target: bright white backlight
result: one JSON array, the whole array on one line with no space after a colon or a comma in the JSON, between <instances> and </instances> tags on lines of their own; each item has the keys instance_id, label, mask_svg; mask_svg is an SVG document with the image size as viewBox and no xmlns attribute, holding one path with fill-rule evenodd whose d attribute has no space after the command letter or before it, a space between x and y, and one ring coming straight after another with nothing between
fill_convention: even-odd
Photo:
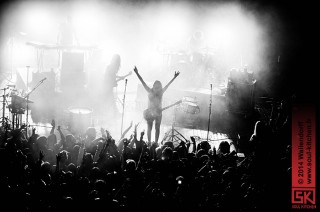
<instances>
[{"instance_id":1,"label":"bright white backlight","mask_svg":"<svg viewBox=\"0 0 320 212\"><path fill-rule=\"evenodd\" d=\"M24 28L28 30L28 32L34 35L41 35L51 33L55 31L55 26L56 28L57 24L52 17L50 12L51 11L46 8L40 7L33 6L35 7L28 7L25 13L21 18L23 18L24 26Z\"/></svg>"}]
</instances>

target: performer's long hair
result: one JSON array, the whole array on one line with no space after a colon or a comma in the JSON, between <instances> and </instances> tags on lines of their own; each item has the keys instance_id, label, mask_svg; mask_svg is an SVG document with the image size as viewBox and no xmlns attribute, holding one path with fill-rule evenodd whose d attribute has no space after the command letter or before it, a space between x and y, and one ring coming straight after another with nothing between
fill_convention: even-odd
<instances>
[{"instance_id":1,"label":"performer's long hair","mask_svg":"<svg viewBox=\"0 0 320 212\"><path fill-rule=\"evenodd\" d=\"M160 81L156 80L153 85L152 89L155 94L157 94L157 95L162 93L163 91L162 83Z\"/></svg>"},{"instance_id":2,"label":"performer's long hair","mask_svg":"<svg viewBox=\"0 0 320 212\"><path fill-rule=\"evenodd\" d=\"M112 58L109 65L110 69L112 67L114 69L115 69L119 70L121 65L121 58L119 54L114 54L112 57Z\"/></svg>"}]
</instances>

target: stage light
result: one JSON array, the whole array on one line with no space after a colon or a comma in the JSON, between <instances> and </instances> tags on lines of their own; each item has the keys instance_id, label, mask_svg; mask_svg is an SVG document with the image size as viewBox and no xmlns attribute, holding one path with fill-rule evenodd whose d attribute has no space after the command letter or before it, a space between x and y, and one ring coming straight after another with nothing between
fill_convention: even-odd
<instances>
[{"instance_id":1,"label":"stage light","mask_svg":"<svg viewBox=\"0 0 320 212\"><path fill-rule=\"evenodd\" d=\"M55 28L57 25L52 17L48 8L35 5L31 6L33 7L29 6L27 9L25 13L21 15L21 19L22 17L24 24L24 28L29 32L27 33L35 37L43 37L43 36L48 34L52 34L53 31L56 31Z\"/></svg>"},{"instance_id":2,"label":"stage light","mask_svg":"<svg viewBox=\"0 0 320 212\"><path fill-rule=\"evenodd\" d=\"M79 4L75 6L71 15L79 41L82 45L91 45L96 44L97 40L98 40L102 30L105 26L105 18L104 16L97 5L94 4L90 5L82 3L84 2L79 2Z\"/></svg>"},{"instance_id":3,"label":"stage light","mask_svg":"<svg viewBox=\"0 0 320 212\"><path fill-rule=\"evenodd\" d=\"M168 44L172 46L181 44L182 41L185 40L188 35L188 34L190 27L190 17L186 14L187 9L180 9L172 8L168 7L168 8L164 7L160 12L155 14L156 17L152 26L155 28L154 31L156 39L156 40L160 41L164 41L168 43Z\"/></svg>"},{"instance_id":4,"label":"stage light","mask_svg":"<svg viewBox=\"0 0 320 212\"><path fill-rule=\"evenodd\" d=\"M245 64L249 65L251 67L256 67L261 65L260 54L258 53L263 51L261 44L264 42L261 36L262 32L262 27L257 24L254 15L237 5L229 5L216 8L212 8L212 12L207 17L205 34L206 32L208 40L208 45L212 47L214 52L217 57L219 56L223 58L224 63L228 65L228 71L232 68L243 68Z\"/></svg>"}]
</instances>

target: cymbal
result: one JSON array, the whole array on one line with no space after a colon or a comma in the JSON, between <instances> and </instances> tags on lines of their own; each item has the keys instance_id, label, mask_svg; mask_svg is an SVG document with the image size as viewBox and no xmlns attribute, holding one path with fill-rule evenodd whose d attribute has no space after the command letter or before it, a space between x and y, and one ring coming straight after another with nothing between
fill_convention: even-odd
<instances>
[{"instance_id":1,"label":"cymbal","mask_svg":"<svg viewBox=\"0 0 320 212\"><path fill-rule=\"evenodd\" d=\"M261 96L263 97L258 97L261 99L274 99L270 97Z\"/></svg>"},{"instance_id":2,"label":"cymbal","mask_svg":"<svg viewBox=\"0 0 320 212\"><path fill-rule=\"evenodd\" d=\"M92 113L92 109L84 107L78 107L80 108L76 107L69 107L68 110L70 113L77 114L86 115Z\"/></svg>"},{"instance_id":3,"label":"cymbal","mask_svg":"<svg viewBox=\"0 0 320 212\"><path fill-rule=\"evenodd\" d=\"M196 103L197 102L195 97L192 97L186 96L184 97L183 98L184 103L185 102L189 102Z\"/></svg>"}]
</instances>

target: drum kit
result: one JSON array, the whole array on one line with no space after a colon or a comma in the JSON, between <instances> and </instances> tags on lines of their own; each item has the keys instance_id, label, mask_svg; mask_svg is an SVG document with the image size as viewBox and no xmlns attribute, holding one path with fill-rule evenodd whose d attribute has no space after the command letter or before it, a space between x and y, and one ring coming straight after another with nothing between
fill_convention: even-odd
<instances>
[{"instance_id":1,"label":"drum kit","mask_svg":"<svg viewBox=\"0 0 320 212\"><path fill-rule=\"evenodd\" d=\"M92 120L93 122L92 115L93 111L91 108L87 107L78 107L72 106L67 109L68 119L68 124L67 122L68 128L72 133L80 135L81 134L85 132L88 127L92 126Z\"/></svg>"},{"instance_id":2,"label":"drum kit","mask_svg":"<svg viewBox=\"0 0 320 212\"><path fill-rule=\"evenodd\" d=\"M19 128L23 126L23 122L22 118L25 113L30 109L30 104L35 103L31 100L29 100L28 95L23 90L19 90L14 88L9 88L15 86L9 86L2 89L3 93L2 97L3 97L2 101L3 105L2 114L1 120L2 126L8 126L8 127L12 126L12 129ZM68 130L76 134L84 133L87 128L92 125L92 116L93 110L88 107L78 107L74 106L72 107L68 107L66 111L67 115L66 119Z\"/></svg>"},{"instance_id":3,"label":"drum kit","mask_svg":"<svg viewBox=\"0 0 320 212\"><path fill-rule=\"evenodd\" d=\"M12 121L11 119L13 129L22 125L22 116L28 108L28 104L33 103L35 103L27 98L28 96L23 94L24 92L16 89L12 89L8 94L6 94L6 90L11 89L9 88L14 86L9 86L6 88L0 90L3 90L3 96L2 94L3 100L2 99L3 106L2 123L4 126L5 120L8 120L8 117L5 117L6 113L5 112L7 107L12 116ZM12 100L6 101L9 96Z\"/></svg>"},{"instance_id":4,"label":"drum kit","mask_svg":"<svg viewBox=\"0 0 320 212\"><path fill-rule=\"evenodd\" d=\"M196 114L200 113L200 109L197 103L197 102L196 98L192 97L183 97L182 104L180 106L182 110L183 111L188 114Z\"/></svg>"},{"instance_id":5,"label":"drum kit","mask_svg":"<svg viewBox=\"0 0 320 212\"><path fill-rule=\"evenodd\" d=\"M193 66L193 68L200 66L203 66L207 68L212 68L213 63L212 65L214 55L213 50L210 48L204 48L200 50L201 51L191 53L184 50L172 51L168 52L167 64L171 67L182 67Z\"/></svg>"},{"instance_id":6,"label":"drum kit","mask_svg":"<svg viewBox=\"0 0 320 212\"><path fill-rule=\"evenodd\" d=\"M173 145L176 146L182 141L186 141L186 138L179 132L175 129L176 121L176 111L178 110L182 111L185 115L187 115L192 116L200 113L200 107L198 106L196 98L185 96L187 97L183 97L181 102L180 104L176 106L175 110L174 119L172 124L172 128L167 132L165 134L163 139L161 143L164 143L164 141L169 141L173 142Z\"/></svg>"}]
</instances>

